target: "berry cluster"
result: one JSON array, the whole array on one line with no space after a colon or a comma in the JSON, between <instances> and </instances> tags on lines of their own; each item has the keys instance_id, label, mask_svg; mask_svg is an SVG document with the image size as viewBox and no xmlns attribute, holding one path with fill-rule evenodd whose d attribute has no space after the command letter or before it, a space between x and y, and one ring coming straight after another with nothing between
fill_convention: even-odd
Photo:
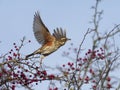
<instances>
[{"instance_id":1,"label":"berry cluster","mask_svg":"<svg viewBox=\"0 0 120 90\"><path fill-rule=\"evenodd\" d=\"M85 53L84 57L79 57L72 62L68 62L67 64L63 64L62 67L62 72L64 72L65 80L69 82L65 82L68 84L68 83L72 83L72 84L77 86L78 82L80 86L81 85L86 84L90 85L91 82L91 88L95 90L99 88L98 87L104 83L103 86L103 87L108 89L112 88L112 85L110 83L111 79L110 76L104 76L108 73L105 70L110 67L105 67L105 63L108 62L104 59L106 59L106 56L103 48L101 48L94 50L90 49ZM63 55L69 58L69 55L72 53L70 52L64 52ZM77 54L77 51L79 51L75 48L70 48L67 50L72 50L73 52ZM104 82L100 82L103 80ZM111 55L111 53L108 54ZM102 66L99 66L100 65Z\"/></svg>"}]
</instances>

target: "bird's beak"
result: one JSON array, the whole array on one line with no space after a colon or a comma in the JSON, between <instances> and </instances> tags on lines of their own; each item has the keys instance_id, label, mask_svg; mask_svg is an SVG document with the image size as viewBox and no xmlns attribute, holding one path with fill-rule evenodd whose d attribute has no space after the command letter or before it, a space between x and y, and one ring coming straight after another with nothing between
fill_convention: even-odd
<instances>
[{"instance_id":1,"label":"bird's beak","mask_svg":"<svg viewBox=\"0 0 120 90\"><path fill-rule=\"evenodd\" d=\"M67 38L67 41L72 39Z\"/></svg>"}]
</instances>

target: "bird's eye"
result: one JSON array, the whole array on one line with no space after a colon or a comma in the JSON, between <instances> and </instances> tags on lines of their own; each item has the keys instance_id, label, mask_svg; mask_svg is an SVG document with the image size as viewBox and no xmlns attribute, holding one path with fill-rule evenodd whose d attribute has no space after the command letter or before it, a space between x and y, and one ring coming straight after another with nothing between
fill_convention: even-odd
<instances>
[{"instance_id":1,"label":"bird's eye","mask_svg":"<svg viewBox=\"0 0 120 90\"><path fill-rule=\"evenodd\" d=\"M61 38L60 43L62 45L64 45L66 41L66 38Z\"/></svg>"},{"instance_id":2,"label":"bird's eye","mask_svg":"<svg viewBox=\"0 0 120 90\"><path fill-rule=\"evenodd\" d=\"M63 40L61 43L60 41L61 45L62 45L66 44L65 43Z\"/></svg>"},{"instance_id":3,"label":"bird's eye","mask_svg":"<svg viewBox=\"0 0 120 90\"><path fill-rule=\"evenodd\" d=\"M66 41L66 38L61 38L61 41Z\"/></svg>"}]
</instances>

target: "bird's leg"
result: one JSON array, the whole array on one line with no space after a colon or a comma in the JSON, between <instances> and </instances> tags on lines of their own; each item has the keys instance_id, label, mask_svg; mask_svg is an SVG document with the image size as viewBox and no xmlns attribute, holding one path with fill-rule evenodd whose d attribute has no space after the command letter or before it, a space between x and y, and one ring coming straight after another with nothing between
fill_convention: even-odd
<instances>
[{"instance_id":1,"label":"bird's leg","mask_svg":"<svg viewBox=\"0 0 120 90\"><path fill-rule=\"evenodd\" d=\"M40 66L42 64L42 60L43 60L45 56L41 55L40 62Z\"/></svg>"}]
</instances>

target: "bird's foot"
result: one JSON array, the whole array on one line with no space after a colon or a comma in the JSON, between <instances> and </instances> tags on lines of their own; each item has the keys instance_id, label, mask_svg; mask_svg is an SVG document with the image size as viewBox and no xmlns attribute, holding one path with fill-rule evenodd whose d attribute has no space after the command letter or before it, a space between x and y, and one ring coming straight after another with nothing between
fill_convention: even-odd
<instances>
[{"instance_id":1,"label":"bird's foot","mask_svg":"<svg viewBox=\"0 0 120 90\"><path fill-rule=\"evenodd\" d=\"M42 64L42 60L43 60L45 56L41 55L40 62L40 66Z\"/></svg>"}]
</instances>

